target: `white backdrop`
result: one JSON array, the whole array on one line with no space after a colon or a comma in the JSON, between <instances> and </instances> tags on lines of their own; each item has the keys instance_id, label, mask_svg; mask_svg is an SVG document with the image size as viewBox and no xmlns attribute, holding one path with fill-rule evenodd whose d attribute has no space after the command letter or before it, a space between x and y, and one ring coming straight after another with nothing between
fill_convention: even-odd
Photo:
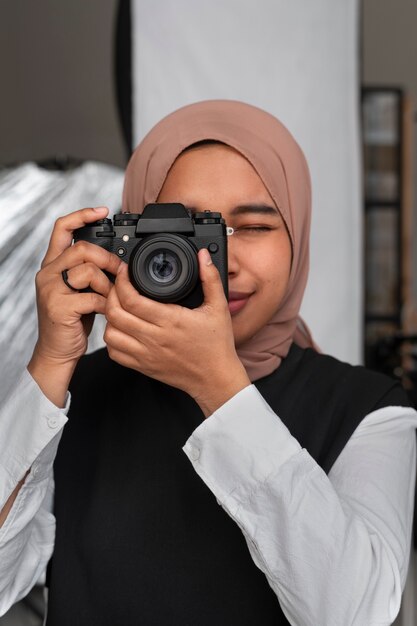
<instances>
[{"instance_id":1,"label":"white backdrop","mask_svg":"<svg viewBox=\"0 0 417 626\"><path fill-rule=\"evenodd\" d=\"M134 135L136 144L159 119L180 106L203 99L218 98L238 99L262 107L278 117L291 131L302 147L310 164L313 186L313 223L310 279L301 312L323 350L355 364L361 361L362 293L362 250L359 141L358 44L358 0L249 0L132 0L133 52Z\"/></svg>"}]
</instances>

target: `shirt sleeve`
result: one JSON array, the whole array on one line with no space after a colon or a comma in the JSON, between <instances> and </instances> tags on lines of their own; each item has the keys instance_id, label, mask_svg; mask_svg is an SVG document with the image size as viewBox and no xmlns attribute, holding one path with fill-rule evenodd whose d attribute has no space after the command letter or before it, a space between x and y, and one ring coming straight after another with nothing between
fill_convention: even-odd
<instances>
[{"instance_id":1,"label":"shirt sleeve","mask_svg":"<svg viewBox=\"0 0 417 626\"><path fill-rule=\"evenodd\" d=\"M46 398L26 369L13 391L0 410L0 511L20 480L29 472L8 516L0 530L0 615L4 614L11 605L26 595L43 573L53 550L55 534L55 520L52 513L53 491L53 477L52 468L63 427L67 420L66 416L69 406L69 393L65 408L59 409Z\"/></svg>"},{"instance_id":2,"label":"shirt sleeve","mask_svg":"<svg viewBox=\"0 0 417 626\"><path fill-rule=\"evenodd\" d=\"M264 572L290 624L301 626L359 626L390 625L398 613L407 572L412 528L416 458L415 429L417 425L417 415L414 409L401 407L386 407L369 414L360 424L338 458L328 476L297 441L252 384L238 393L196 429L183 448L195 470L213 493L220 504L242 530L254 562Z\"/></svg>"}]
</instances>

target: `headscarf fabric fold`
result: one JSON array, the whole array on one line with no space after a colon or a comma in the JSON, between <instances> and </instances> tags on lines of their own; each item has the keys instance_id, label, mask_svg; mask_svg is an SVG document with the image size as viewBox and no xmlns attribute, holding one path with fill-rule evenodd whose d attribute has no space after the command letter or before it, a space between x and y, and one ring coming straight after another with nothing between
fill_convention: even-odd
<instances>
[{"instance_id":1,"label":"headscarf fabric fold","mask_svg":"<svg viewBox=\"0 0 417 626\"><path fill-rule=\"evenodd\" d=\"M169 171L177 157L186 149L196 143L206 140L217 141L233 148L247 159L260 177L272 198L284 221L290 238L292 249L292 264L286 293L277 310L267 324L236 350L252 382L272 373L286 356L293 341L302 347L316 347L306 324L298 315L307 280L309 264L309 243L311 212L311 191L310 176L305 158L299 146L288 130L272 115L256 107L240 102L228 100L211 100L188 105L172 113L160 121L146 136L133 153L127 167L123 195L123 211L141 213L146 204L156 202Z\"/></svg>"}]
</instances>

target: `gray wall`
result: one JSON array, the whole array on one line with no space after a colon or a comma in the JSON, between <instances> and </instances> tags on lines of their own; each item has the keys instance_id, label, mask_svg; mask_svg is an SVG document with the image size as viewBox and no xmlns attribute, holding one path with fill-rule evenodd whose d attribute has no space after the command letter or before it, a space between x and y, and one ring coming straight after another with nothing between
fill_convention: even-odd
<instances>
[{"instance_id":1,"label":"gray wall","mask_svg":"<svg viewBox=\"0 0 417 626\"><path fill-rule=\"evenodd\" d=\"M120 128L117 118L113 78L113 55L114 21L118 0L0 0L0 164L42 159L61 153L83 159L94 159L117 165L124 165L125 157Z\"/></svg>"},{"instance_id":2,"label":"gray wall","mask_svg":"<svg viewBox=\"0 0 417 626\"><path fill-rule=\"evenodd\" d=\"M363 0L363 81L368 84L376 84L380 83L406 86L412 96L417 100L417 74L416 70L417 58L417 39L416 35L417 17L417 0Z\"/></svg>"}]
</instances>

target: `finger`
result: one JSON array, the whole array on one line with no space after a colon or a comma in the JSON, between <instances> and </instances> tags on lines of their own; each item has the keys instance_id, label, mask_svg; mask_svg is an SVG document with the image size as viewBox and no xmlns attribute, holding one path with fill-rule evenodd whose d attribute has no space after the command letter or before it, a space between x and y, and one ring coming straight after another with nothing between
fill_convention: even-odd
<instances>
[{"instance_id":1,"label":"finger","mask_svg":"<svg viewBox=\"0 0 417 626\"><path fill-rule=\"evenodd\" d=\"M73 290L79 290L90 288L95 292L107 297L108 296L113 285L105 273L94 264L90 262L87 262L67 270L67 279Z\"/></svg>"},{"instance_id":2,"label":"finger","mask_svg":"<svg viewBox=\"0 0 417 626\"><path fill-rule=\"evenodd\" d=\"M104 334L104 338L110 358L122 365L141 372L148 376L153 377L158 368L152 360L149 349L139 341L122 333L108 324Z\"/></svg>"},{"instance_id":3,"label":"finger","mask_svg":"<svg viewBox=\"0 0 417 626\"><path fill-rule=\"evenodd\" d=\"M107 348L110 358L116 361L123 366L141 371L140 366L145 348L141 345L139 341L125 335L113 327L109 324L107 324L103 338Z\"/></svg>"},{"instance_id":4,"label":"finger","mask_svg":"<svg viewBox=\"0 0 417 626\"><path fill-rule=\"evenodd\" d=\"M92 263L102 270L105 270L116 276L118 269L122 262L116 255L97 245L86 241L80 241L68 248L48 265L45 269L49 273L59 274L65 269L68 271L77 266L86 263Z\"/></svg>"},{"instance_id":5,"label":"finger","mask_svg":"<svg viewBox=\"0 0 417 626\"><path fill-rule=\"evenodd\" d=\"M72 292L71 294L67 294L68 300L63 302L61 301L59 305L60 311L57 319L62 317L62 311L66 301L71 306L71 310L78 316L86 315L92 313L97 313L104 314L106 306L106 298L99 294L91 292L92 293L78 293ZM69 300L70 296L72 300Z\"/></svg>"},{"instance_id":6,"label":"finger","mask_svg":"<svg viewBox=\"0 0 417 626\"><path fill-rule=\"evenodd\" d=\"M122 308L137 317L158 326L162 326L171 320L176 310L181 308L177 305L157 302L142 295L134 288L129 279L127 265L123 264L119 267L116 279L115 284L120 304Z\"/></svg>"},{"instance_id":7,"label":"finger","mask_svg":"<svg viewBox=\"0 0 417 626\"><path fill-rule=\"evenodd\" d=\"M137 339L121 331L113 326L109 323L107 323L103 339L108 346L131 355L138 357L145 349L143 344Z\"/></svg>"},{"instance_id":8,"label":"finger","mask_svg":"<svg viewBox=\"0 0 417 626\"><path fill-rule=\"evenodd\" d=\"M154 337L155 331L158 327L154 324L141 319L122 308L118 296L116 288L113 288L109 293L106 304L106 311L105 315L108 322L117 329L131 336L141 340L146 337Z\"/></svg>"},{"instance_id":9,"label":"finger","mask_svg":"<svg viewBox=\"0 0 417 626\"><path fill-rule=\"evenodd\" d=\"M200 278L202 285L204 297L204 304L214 305L227 304L225 293L218 269L217 268L212 261L210 254L207 249L202 248L198 253Z\"/></svg>"},{"instance_id":10,"label":"finger","mask_svg":"<svg viewBox=\"0 0 417 626\"><path fill-rule=\"evenodd\" d=\"M108 353L110 358L114 361L123 366L131 369L135 369L139 371L138 363L136 359L128 354L125 353L111 347L112 346L107 346Z\"/></svg>"},{"instance_id":11,"label":"finger","mask_svg":"<svg viewBox=\"0 0 417 626\"><path fill-rule=\"evenodd\" d=\"M62 253L67 248L71 245L73 238L73 231L95 221L105 218L108 213L108 208L104 207L98 207L94 208L87 208L76 211L57 219L54 226L47 251L44 259L42 263L42 267L48 264Z\"/></svg>"}]
</instances>

